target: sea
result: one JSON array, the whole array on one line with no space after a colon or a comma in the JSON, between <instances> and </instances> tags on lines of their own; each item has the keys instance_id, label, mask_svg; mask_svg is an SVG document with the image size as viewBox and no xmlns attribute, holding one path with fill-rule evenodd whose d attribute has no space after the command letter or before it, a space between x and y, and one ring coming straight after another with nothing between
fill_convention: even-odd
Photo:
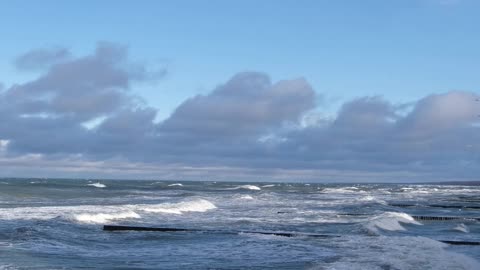
<instances>
[{"instance_id":1,"label":"sea","mask_svg":"<svg viewBox=\"0 0 480 270\"><path fill-rule=\"evenodd\" d=\"M291 183L248 183L207 181L203 182L47 179L16 179L2 178L0 182L0 269L246 269L480 269L480 186L474 184L345 184ZM146 228L181 229L177 231L164 230L152 231L124 230L106 232L103 225L130 226Z\"/></svg>"}]
</instances>

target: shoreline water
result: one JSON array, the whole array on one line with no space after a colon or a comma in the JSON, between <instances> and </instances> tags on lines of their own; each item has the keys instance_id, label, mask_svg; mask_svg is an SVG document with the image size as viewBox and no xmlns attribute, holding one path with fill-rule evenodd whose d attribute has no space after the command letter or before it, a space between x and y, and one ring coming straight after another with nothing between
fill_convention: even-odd
<instances>
[{"instance_id":1,"label":"shoreline water","mask_svg":"<svg viewBox=\"0 0 480 270\"><path fill-rule=\"evenodd\" d=\"M68 268L113 269L118 267L142 269L245 269L384 269L389 267L393 269L477 269L480 258L480 246L450 245L440 241L480 241L479 210L475 207L480 206L480 186L425 184L347 184L220 182L173 181L77 180L62 180L2 179L0 189L0 269L45 269ZM183 228L201 228L207 230L225 230L246 232L233 235L218 235L199 232L163 233L142 232L110 233L101 230L107 224L134 226L153 226ZM280 235L261 235L249 233L254 231L340 235L333 240L304 237L288 237ZM462 218L454 220L419 220L417 216L452 216ZM433 207L437 204L452 206L471 206L463 209Z\"/></svg>"}]
</instances>

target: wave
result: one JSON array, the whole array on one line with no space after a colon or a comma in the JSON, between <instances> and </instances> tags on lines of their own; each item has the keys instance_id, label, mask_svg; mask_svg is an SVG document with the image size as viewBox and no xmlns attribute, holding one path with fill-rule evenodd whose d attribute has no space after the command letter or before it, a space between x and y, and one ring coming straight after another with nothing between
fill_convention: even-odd
<instances>
[{"instance_id":1,"label":"wave","mask_svg":"<svg viewBox=\"0 0 480 270\"><path fill-rule=\"evenodd\" d=\"M465 194L476 193L480 192L480 188L478 187L472 187L468 188L463 186L427 186L421 185L423 186L409 186L400 188L400 192L408 194L427 194L425 195L432 194Z\"/></svg>"},{"instance_id":2,"label":"wave","mask_svg":"<svg viewBox=\"0 0 480 270\"><path fill-rule=\"evenodd\" d=\"M253 200L254 198L252 196L248 195L244 195L240 197L240 199L247 200Z\"/></svg>"},{"instance_id":3,"label":"wave","mask_svg":"<svg viewBox=\"0 0 480 270\"><path fill-rule=\"evenodd\" d=\"M115 220L124 219L132 219L132 218L136 219L140 218L140 215L132 211L125 211L127 212L123 212L111 214L104 213L92 214L82 214L74 215L75 220L86 223L104 223Z\"/></svg>"},{"instance_id":4,"label":"wave","mask_svg":"<svg viewBox=\"0 0 480 270\"><path fill-rule=\"evenodd\" d=\"M382 200L370 195L368 195L363 197L362 197L358 199L357 200L357 201L364 202L375 202L377 203L386 205L387 203L386 201Z\"/></svg>"},{"instance_id":5,"label":"wave","mask_svg":"<svg viewBox=\"0 0 480 270\"><path fill-rule=\"evenodd\" d=\"M21 269L12 264L6 264L4 265L0 265L0 270L14 270Z\"/></svg>"},{"instance_id":6,"label":"wave","mask_svg":"<svg viewBox=\"0 0 480 270\"><path fill-rule=\"evenodd\" d=\"M149 184L152 185L158 185L163 184L163 182L157 181Z\"/></svg>"},{"instance_id":7,"label":"wave","mask_svg":"<svg viewBox=\"0 0 480 270\"><path fill-rule=\"evenodd\" d=\"M429 238L417 236L392 237L390 236L380 236L376 237L349 237L338 243L347 253L338 260L330 263L323 263L311 269L396 269L400 270L415 269L426 269L447 270L452 269L467 270L480 269L479 263L474 259L465 255L453 252L447 249L448 245Z\"/></svg>"},{"instance_id":8,"label":"wave","mask_svg":"<svg viewBox=\"0 0 480 270\"><path fill-rule=\"evenodd\" d=\"M263 188L275 187L275 185L273 184L269 184L261 186Z\"/></svg>"},{"instance_id":9,"label":"wave","mask_svg":"<svg viewBox=\"0 0 480 270\"><path fill-rule=\"evenodd\" d=\"M411 216L405 213L399 212L386 212L369 219L365 227L371 232L378 232L378 229L389 231L403 231L407 230L401 224L408 224L423 225L417 221Z\"/></svg>"},{"instance_id":10,"label":"wave","mask_svg":"<svg viewBox=\"0 0 480 270\"><path fill-rule=\"evenodd\" d=\"M462 224L464 223L460 224L453 228L454 231L457 231L465 233L469 233L470 231L468 227L464 224Z\"/></svg>"},{"instance_id":11,"label":"wave","mask_svg":"<svg viewBox=\"0 0 480 270\"><path fill-rule=\"evenodd\" d=\"M92 186L98 188L104 188L108 187L104 184L98 182L96 183L91 183L86 185L88 186Z\"/></svg>"},{"instance_id":12,"label":"wave","mask_svg":"<svg viewBox=\"0 0 480 270\"><path fill-rule=\"evenodd\" d=\"M342 194L349 193L365 193L365 191L360 189L356 187L343 187L341 188L325 188L321 191L324 193L338 193Z\"/></svg>"},{"instance_id":13,"label":"wave","mask_svg":"<svg viewBox=\"0 0 480 270\"><path fill-rule=\"evenodd\" d=\"M170 184L168 185L169 187L180 186L180 187L184 185L180 183L173 183L175 184Z\"/></svg>"},{"instance_id":14,"label":"wave","mask_svg":"<svg viewBox=\"0 0 480 270\"><path fill-rule=\"evenodd\" d=\"M201 199L190 201L185 202L173 203L167 203L155 205L151 205L144 207L140 208L140 210L148 212L157 213L179 214L183 214L185 212L205 212L210 210L218 208L212 203L207 200Z\"/></svg>"},{"instance_id":15,"label":"wave","mask_svg":"<svg viewBox=\"0 0 480 270\"><path fill-rule=\"evenodd\" d=\"M261 190L261 188L257 186L253 185L240 185L242 186L238 186L234 188L231 188L231 190L245 189L250 190Z\"/></svg>"},{"instance_id":16,"label":"wave","mask_svg":"<svg viewBox=\"0 0 480 270\"><path fill-rule=\"evenodd\" d=\"M134 204L112 205L83 205L61 206L18 207L12 208L0 208L0 224L2 220L47 220L59 218L69 220L91 223L102 223L114 220L132 218L141 218L141 212L166 213L177 214L182 214L186 212L203 212L217 208L214 204L204 199L193 200L176 203L150 204Z\"/></svg>"}]
</instances>

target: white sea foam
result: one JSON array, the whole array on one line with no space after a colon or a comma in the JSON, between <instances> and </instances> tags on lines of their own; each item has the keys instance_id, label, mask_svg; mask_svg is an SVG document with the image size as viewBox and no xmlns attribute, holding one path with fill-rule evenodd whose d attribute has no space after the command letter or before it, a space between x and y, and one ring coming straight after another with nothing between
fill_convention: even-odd
<instances>
[{"instance_id":1,"label":"white sea foam","mask_svg":"<svg viewBox=\"0 0 480 270\"><path fill-rule=\"evenodd\" d=\"M405 229L401 224L401 223L405 224L409 224L422 225L422 224L414 220L413 217L405 213L397 212L386 212L369 219L366 225L367 229L372 232L378 232L377 228L380 229L390 231L404 231Z\"/></svg>"},{"instance_id":2,"label":"white sea foam","mask_svg":"<svg viewBox=\"0 0 480 270\"><path fill-rule=\"evenodd\" d=\"M12 264L6 264L4 265L0 265L0 270L15 270L20 269L20 268Z\"/></svg>"},{"instance_id":3,"label":"white sea foam","mask_svg":"<svg viewBox=\"0 0 480 270\"><path fill-rule=\"evenodd\" d=\"M132 213L131 206L127 205L106 206L90 205L78 205L74 206L54 206L32 207L1 208L0 209L0 220L47 220L57 218L63 218L76 221L88 221L88 219L104 220L126 218L136 218Z\"/></svg>"},{"instance_id":4,"label":"white sea foam","mask_svg":"<svg viewBox=\"0 0 480 270\"><path fill-rule=\"evenodd\" d=\"M376 202L382 204L387 204L387 202L383 200L379 199L376 197L369 195L362 197L358 199L357 200L357 201L364 202Z\"/></svg>"},{"instance_id":5,"label":"white sea foam","mask_svg":"<svg viewBox=\"0 0 480 270\"><path fill-rule=\"evenodd\" d=\"M104 223L115 220L124 219L132 219L132 218L136 219L140 218L140 215L132 211L127 211L125 212L114 213L106 214L108 213L86 214L79 214L74 216L74 218L78 221L88 223Z\"/></svg>"},{"instance_id":6,"label":"white sea foam","mask_svg":"<svg viewBox=\"0 0 480 270\"><path fill-rule=\"evenodd\" d=\"M338 242L344 251L349 252L339 260L332 263L326 263L312 269L334 269L338 270L365 269L376 269L421 270L425 269L446 270L452 269L467 270L471 270L480 269L480 265L476 260L465 255L452 252L445 249L448 245L425 237L392 237L381 236L377 237L352 237L346 241L342 241Z\"/></svg>"},{"instance_id":7,"label":"white sea foam","mask_svg":"<svg viewBox=\"0 0 480 270\"><path fill-rule=\"evenodd\" d=\"M106 185L99 182L95 183L91 183L86 185L91 186L98 188L104 188L108 187Z\"/></svg>"},{"instance_id":8,"label":"white sea foam","mask_svg":"<svg viewBox=\"0 0 480 270\"><path fill-rule=\"evenodd\" d=\"M273 184L268 184L266 185L260 186L264 188L275 187L275 185Z\"/></svg>"},{"instance_id":9,"label":"white sea foam","mask_svg":"<svg viewBox=\"0 0 480 270\"><path fill-rule=\"evenodd\" d=\"M255 190L261 190L261 188L257 186L253 185L240 185L242 186L238 186L234 188L232 188L233 190L240 189Z\"/></svg>"},{"instance_id":10,"label":"white sea foam","mask_svg":"<svg viewBox=\"0 0 480 270\"><path fill-rule=\"evenodd\" d=\"M170 187L179 186L183 186L183 184L179 183L176 183L172 184L167 185Z\"/></svg>"},{"instance_id":11,"label":"white sea foam","mask_svg":"<svg viewBox=\"0 0 480 270\"><path fill-rule=\"evenodd\" d=\"M427 194L425 195L432 194L465 194L476 193L480 192L480 187L476 187L454 186L431 186L420 185L416 186L413 186L403 187L400 189L402 193L411 194Z\"/></svg>"},{"instance_id":12,"label":"white sea foam","mask_svg":"<svg viewBox=\"0 0 480 270\"><path fill-rule=\"evenodd\" d=\"M132 218L141 218L141 212L167 213L176 214L182 214L186 212L203 212L217 208L214 204L204 199L198 199L175 203L151 204L140 204L136 205L132 204L116 205L86 205L64 206L19 207L11 208L0 208L0 220L47 220L57 218L62 218L70 220L82 222L101 223L112 220Z\"/></svg>"},{"instance_id":13,"label":"white sea foam","mask_svg":"<svg viewBox=\"0 0 480 270\"><path fill-rule=\"evenodd\" d=\"M349 193L365 193L365 191L361 190L360 190L356 187L344 187L340 188L326 188L321 191L324 193L338 193L342 194Z\"/></svg>"},{"instance_id":14,"label":"white sea foam","mask_svg":"<svg viewBox=\"0 0 480 270\"><path fill-rule=\"evenodd\" d=\"M148 212L157 213L179 214L183 214L185 212L205 212L217 208L214 204L204 199L199 199L197 200L190 201L175 203L166 203L141 207L140 210Z\"/></svg>"},{"instance_id":15,"label":"white sea foam","mask_svg":"<svg viewBox=\"0 0 480 270\"><path fill-rule=\"evenodd\" d=\"M240 197L240 199L247 200L253 200L254 198L252 196L248 195L244 195Z\"/></svg>"},{"instance_id":16,"label":"white sea foam","mask_svg":"<svg viewBox=\"0 0 480 270\"><path fill-rule=\"evenodd\" d=\"M156 185L163 184L163 182L157 181L150 184L151 185Z\"/></svg>"},{"instance_id":17,"label":"white sea foam","mask_svg":"<svg viewBox=\"0 0 480 270\"><path fill-rule=\"evenodd\" d=\"M468 227L464 224L462 224L464 223L460 224L453 228L453 230L458 231L465 233L469 233L470 231Z\"/></svg>"}]
</instances>

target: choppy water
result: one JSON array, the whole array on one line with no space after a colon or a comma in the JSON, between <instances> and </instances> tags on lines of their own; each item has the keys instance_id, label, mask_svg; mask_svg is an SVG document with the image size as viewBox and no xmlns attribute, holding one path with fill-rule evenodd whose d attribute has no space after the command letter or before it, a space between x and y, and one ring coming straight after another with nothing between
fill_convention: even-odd
<instances>
[{"instance_id":1,"label":"choppy water","mask_svg":"<svg viewBox=\"0 0 480 270\"><path fill-rule=\"evenodd\" d=\"M346 184L331 185L323 184L293 184L209 182L117 181L0 179L0 269L250 269L480 269L480 246L461 246L445 244L437 240L480 241L480 213L480 186L444 185ZM103 224L168 227L213 230L218 231L172 232L107 232L102 230ZM251 231L270 232L292 232L300 234L324 234L336 237L319 238L302 235L291 237L256 234ZM413 218L418 216L438 216L459 217L465 219L427 221Z\"/></svg>"}]
</instances>

